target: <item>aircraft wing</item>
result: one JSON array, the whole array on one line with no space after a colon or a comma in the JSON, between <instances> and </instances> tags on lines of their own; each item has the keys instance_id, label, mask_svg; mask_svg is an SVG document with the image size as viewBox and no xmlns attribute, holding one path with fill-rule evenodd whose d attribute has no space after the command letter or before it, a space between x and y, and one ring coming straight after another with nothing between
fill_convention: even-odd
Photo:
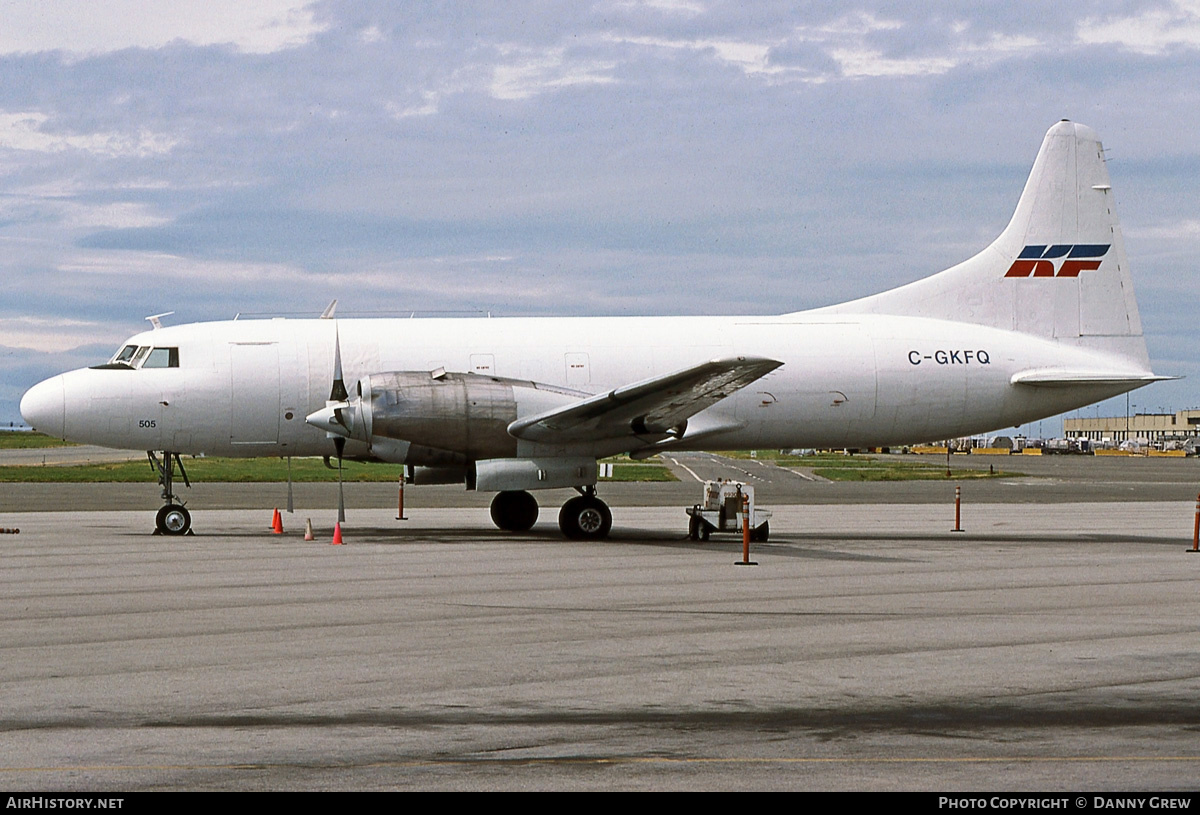
<instances>
[{"instance_id":1,"label":"aircraft wing","mask_svg":"<svg viewBox=\"0 0 1200 815\"><path fill-rule=\"evenodd\" d=\"M713 360L671 373L628 385L552 410L514 421L508 427L508 432L515 437L536 442L556 443L636 436L682 436L688 419L781 366L783 362L761 357L729 357Z\"/></svg>"}]
</instances>

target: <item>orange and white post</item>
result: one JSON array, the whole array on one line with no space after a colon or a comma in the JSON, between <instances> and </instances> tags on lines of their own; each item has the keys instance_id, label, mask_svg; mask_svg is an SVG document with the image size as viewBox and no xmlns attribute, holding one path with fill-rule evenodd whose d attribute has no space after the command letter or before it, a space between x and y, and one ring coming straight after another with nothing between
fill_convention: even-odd
<instances>
[{"instance_id":1,"label":"orange and white post","mask_svg":"<svg viewBox=\"0 0 1200 815\"><path fill-rule=\"evenodd\" d=\"M742 521L743 543L743 557L742 561L735 562L735 565L759 565L749 560L749 548L751 535L749 497L748 495L742 495Z\"/></svg>"},{"instance_id":2,"label":"orange and white post","mask_svg":"<svg viewBox=\"0 0 1200 815\"><path fill-rule=\"evenodd\" d=\"M1196 552L1200 552L1200 495L1198 495L1196 506L1194 526L1193 537L1193 545L1191 549L1186 551Z\"/></svg>"}]
</instances>

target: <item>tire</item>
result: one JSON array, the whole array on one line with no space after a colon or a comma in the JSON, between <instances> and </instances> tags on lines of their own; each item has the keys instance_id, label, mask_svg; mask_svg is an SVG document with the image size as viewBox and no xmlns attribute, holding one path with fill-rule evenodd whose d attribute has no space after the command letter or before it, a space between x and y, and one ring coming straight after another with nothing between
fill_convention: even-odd
<instances>
[{"instance_id":1,"label":"tire","mask_svg":"<svg viewBox=\"0 0 1200 815\"><path fill-rule=\"evenodd\" d=\"M160 508L156 515L156 528L160 534L178 536L187 534L191 527L191 519L190 514L183 505L173 504L167 504Z\"/></svg>"},{"instance_id":2,"label":"tire","mask_svg":"<svg viewBox=\"0 0 1200 815\"><path fill-rule=\"evenodd\" d=\"M700 533L700 519L694 516L689 518L689 522L688 539L698 542Z\"/></svg>"},{"instance_id":3,"label":"tire","mask_svg":"<svg viewBox=\"0 0 1200 815\"><path fill-rule=\"evenodd\" d=\"M560 529L566 537L575 540L601 540L608 536L612 523L611 511L603 501L593 496L579 496L566 502L560 511L559 518Z\"/></svg>"},{"instance_id":4,"label":"tire","mask_svg":"<svg viewBox=\"0 0 1200 815\"><path fill-rule=\"evenodd\" d=\"M501 530L512 532L523 532L529 530L535 523L538 517L539 509L536 500L528 491L505 491L497 494L491 503L490 512L494 524Z\"/></svg>"},{"instance_id":5,"label":"tire","mask_svg":"<svg viewBox=\"0 0 1200 815\"><path fill-rule=\"evenodd\" d=\"M765 520L762 524L752 530L751 539L756 542L767 542L769 537L769 523Z\"/></svg>"}]
</instances>

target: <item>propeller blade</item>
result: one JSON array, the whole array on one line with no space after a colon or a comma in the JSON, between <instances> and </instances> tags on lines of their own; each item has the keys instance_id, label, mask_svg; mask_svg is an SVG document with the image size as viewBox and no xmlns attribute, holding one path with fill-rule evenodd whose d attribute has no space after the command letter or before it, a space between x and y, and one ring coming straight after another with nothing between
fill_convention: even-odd
<instances>
[{"instance_id":1,"label":"propeller blade","mask_svg":"<svg viewBox=\"0 0 1200 815\"><path fill-rule=\"evenodd\" d=\"M348 401L348 393L345 386L343 375L342 362L340 348L340 335L335 323L334 379L329 401L336 402L343 402Z\"/></svg>"},{"instance_id":2,"label":"propeller blade","mask_svg":"<svg viewBox=\"0 0 1200 815\"><path fill-rule=\"evenodd\" d=\"M343 455L345 443L345 439L339 436L334 439L334 443L337 454L338 464L338 521L342 523L346 522L343 486Z\"/></svg>"},{"instance_id":3,"label":"propeller blade","mask_svg":"<svg viewBox=\"0 0 1200 815\"><path fill-rule=\"evenodd\" d=\"M350 409L348 393L344 383L340 344L340 333L335 320L334 374L330 398L324 410L315 412L306 418L309 423L326 428L327 432L332 435L338 462L338 523L345 523L345 510L343 480L343 458L346 439L345 434L350 434L353 421L353 413ZM327 310L328 317L332 318L333 310L336 306L336 299Z\"/></svg>"}]
</instances>

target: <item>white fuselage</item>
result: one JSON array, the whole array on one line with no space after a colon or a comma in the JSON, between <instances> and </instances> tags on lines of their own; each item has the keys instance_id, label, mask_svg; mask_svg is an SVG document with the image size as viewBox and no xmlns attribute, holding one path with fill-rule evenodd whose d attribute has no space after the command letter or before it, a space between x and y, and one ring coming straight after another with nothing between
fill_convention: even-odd
<instances>
[{"instance_id":1,"label":"white fuselage","mask_svg":"<svg viewBox=\"0 0 1200 815\"><path fill-rule=\"evenodd\" d=\"M178 367L76 370L43 382L28 393L21 410L38 429L71 440L113 447L225 456L329 455L327 434L305 423L305 416L327 404L334 365L335 327L339 336L345 384L352 394L359 378L384 372L442 370L527 380L594 394L719 357L754 355L781 361L783 366L695 417L733 428L722 433L699 436L694 445L710 449L882 446L983 433L1063 412L1132 389L1132 384L1089 384L1044 388L1012 383L1014 375L1041 369L1127 370L1128 366L1109 356L1025 334L965 323L902 316L803 313L772 317L667 317L444 319L249 320L182 325L144 332L128 340L129 345L178 348ZM556 451L564 454L605 455L621 451L611 441ZM687 435L671 447L689 450Z\"/></svg>"}]
</instances>

